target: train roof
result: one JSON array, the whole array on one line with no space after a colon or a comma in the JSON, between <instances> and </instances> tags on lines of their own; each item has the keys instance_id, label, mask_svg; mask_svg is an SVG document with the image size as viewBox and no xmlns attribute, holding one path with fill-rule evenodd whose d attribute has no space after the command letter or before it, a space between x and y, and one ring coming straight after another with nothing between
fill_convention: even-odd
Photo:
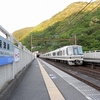
<instances>
[{"instance_id":1,"label":"train roof","mask_svg":"<svg viewBox=\"0 0 100 100\"><path fill-rule=\"evenodd\" d=\"M61 49L67 48L68 47L72 47L70 46L74 47L79 46L81 45L66 45L68 46L64 46L54 50L43 54L48 54L59 51Z\"/></svg>"},{"instance_id":2,"label":"train roof","mask_svg":"<svg viewBox=\"0 0 100 100\"><path fill-rule=\"evenodd\" d=\"M68 46L64 46L57 49L56 50L65 48L73 46L71 47L81 46L79 45L66 45ZM55 50L54 49L54 51L55 51Z\"/></svg>"}]
</instances>

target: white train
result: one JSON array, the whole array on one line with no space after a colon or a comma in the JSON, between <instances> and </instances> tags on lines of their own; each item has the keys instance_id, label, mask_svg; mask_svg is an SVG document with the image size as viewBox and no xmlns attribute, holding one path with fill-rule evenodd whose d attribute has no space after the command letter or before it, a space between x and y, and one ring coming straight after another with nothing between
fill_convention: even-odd
<instances>
[{"instance_id":1,"label":"white train","mask_svg":"<svg viewBox=\"0 0 100 100\"><path fill-rule=\"evenodd\" d=\"M83 63L83 55L82 46L78 45L69 45L71 46L66 46L62 47L50 52L43 54L40 55L41 58L51 59L58 60L67 61L69 65L82 65Z\"/></svg>"}]
</instances>

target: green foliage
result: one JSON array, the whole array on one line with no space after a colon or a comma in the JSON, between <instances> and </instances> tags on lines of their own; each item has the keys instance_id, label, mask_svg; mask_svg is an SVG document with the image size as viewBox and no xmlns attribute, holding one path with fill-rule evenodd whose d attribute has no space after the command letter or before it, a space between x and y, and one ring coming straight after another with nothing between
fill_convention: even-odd
<instances>
[{"instance_id":1,"label":"green foliage","mask_svg":"<svg viewBox=\"0 0 100 100\"><path fill-rule=\"evenodd\" d=\"M18 30L14 32L13 33L14 37L19 41L23 40L28 34L32 31L33 27L28 27L26 28L25 28Z\"/></svg>"},{"instance_id":2,"label":"green foliage","mask_svg":"<svg viewBox=\"0 0 100 100\"><path fill-rule=\"evenodd\" d=\"M31 29L31 32L27 33L29 34L21 40L24 45L26 45L26 47L30 49L31 42L30 38L32 34L32 39L33 51L37 50L41 52L47 52L63 46L68 45L74 44L74 35L76 35L77 39L77 44L83 46L83 50L98 50L100 49L99 45L100 45L100 11L100 7L97 8L93 10L92 9L97 6L98 2L94 2L92 3L82 12L76 17L75 17L77 14L87 3L81 2L76 2L78 3L73 3L67 7L61 12L60 12L52 17L52 18L41 23L37 26ZM59 40L62 39L67 39L69 38L72 40ZM19 37L21 36L19 35L18 35Z\"/></svg>"}]
</instances>

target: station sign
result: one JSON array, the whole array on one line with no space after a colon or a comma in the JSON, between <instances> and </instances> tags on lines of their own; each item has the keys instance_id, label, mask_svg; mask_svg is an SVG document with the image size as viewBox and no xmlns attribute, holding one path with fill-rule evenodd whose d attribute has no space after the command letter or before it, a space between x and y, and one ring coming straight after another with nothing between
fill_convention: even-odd
<instances>
[{"instance_id":1,"label":"station sign","mask_svg":"<svg viewBox=\"0 0 100 100\"><path fill-rule=\"evenodd\" d=\"M10 41L6 39L1 36L0 37L0 66L7 64L13 63L14 61L14 44Z\"/></svg>"}]
</instances>

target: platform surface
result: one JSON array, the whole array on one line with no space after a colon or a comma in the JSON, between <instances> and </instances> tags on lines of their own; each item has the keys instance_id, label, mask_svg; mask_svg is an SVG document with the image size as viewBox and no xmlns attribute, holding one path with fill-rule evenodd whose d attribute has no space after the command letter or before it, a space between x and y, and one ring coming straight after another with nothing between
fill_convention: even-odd
<instances>
[{"instance_id":1,"label":"platform surface","mask_svg":"<svg viewBox=\"0 0 100 100\"><path fill-rule=\"evenodd\" d=\"M100 100L100 91L98 91L89 86L82 82L65 73L49 64L39 59L35 59L29 68L23 79L11 97L11 99L9 100Z\"/></svg>"}]
</instances>

